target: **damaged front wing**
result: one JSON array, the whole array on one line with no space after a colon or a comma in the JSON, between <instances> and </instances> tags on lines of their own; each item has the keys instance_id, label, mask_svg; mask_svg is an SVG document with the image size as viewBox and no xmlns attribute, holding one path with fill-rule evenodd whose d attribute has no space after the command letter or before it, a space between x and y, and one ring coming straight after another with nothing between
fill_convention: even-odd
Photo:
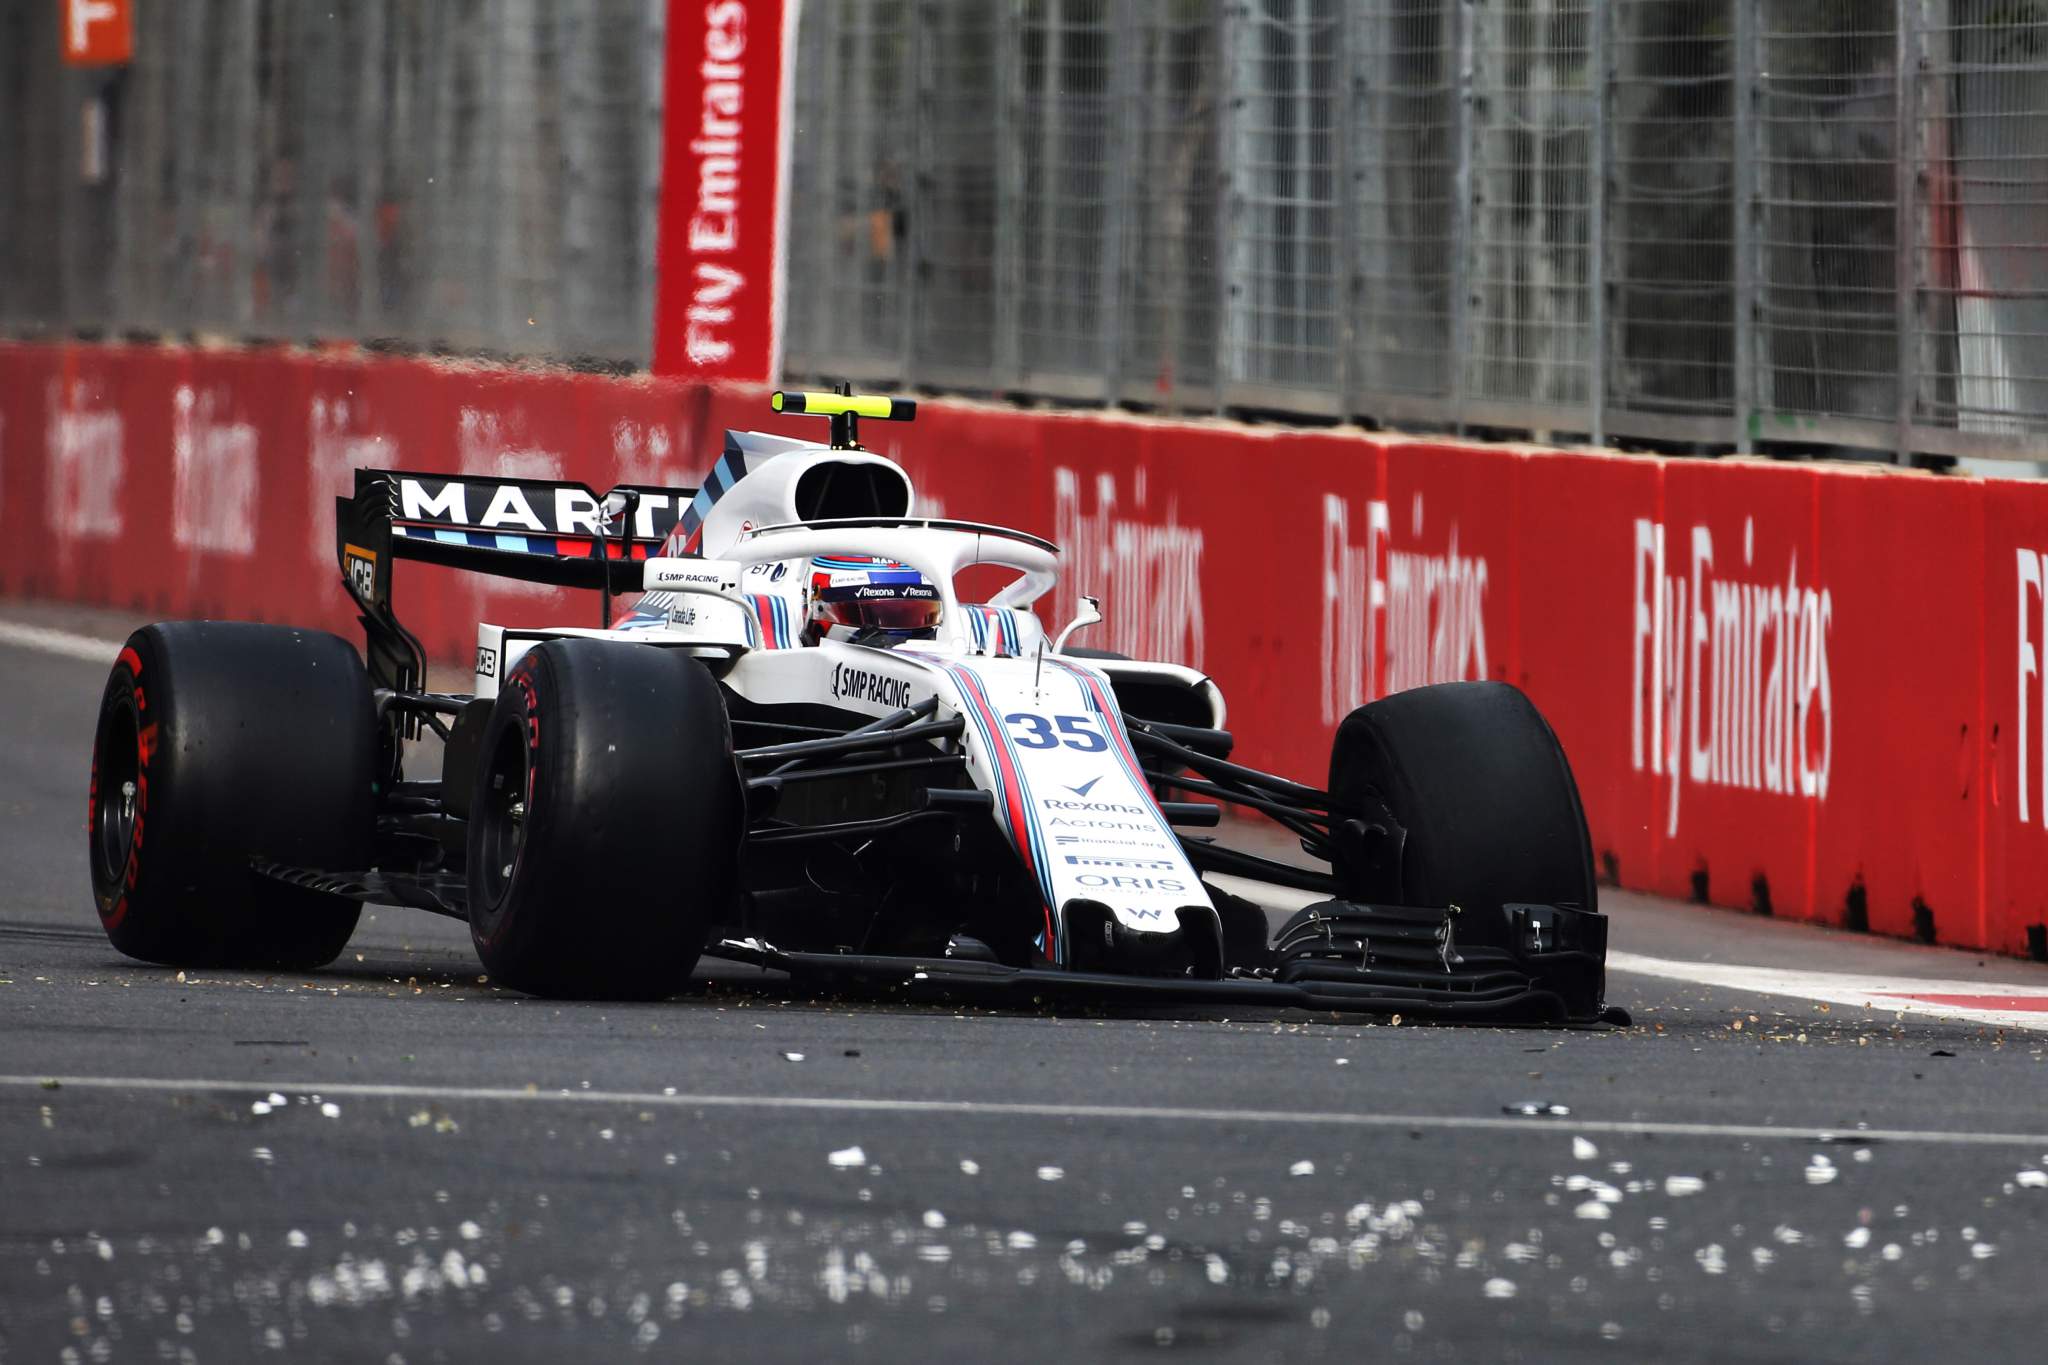
<instances>
[{"instance_id":1,"label":"damaged front wing","mask_svg":"<svg viewBox=\"0 0 2048 1365\"><path fill-rule=\"evenodd\" d=\"M1281 927L1267 964L1235 968L1221 979L1110 974L1008 966L975 959L784 951L756 938L716 940L705 950L712 956L778 970L807 983L993 997L1008 1003L1060 1001L1131 1004L1207 1005L1401 1015L1438 1021L1552 1026L1629 1023L1626 1012L1603 1002L1607 921L1597 913L1556 905L1510 904L1497 909L1498 922L1482 925L1472 911L1353 904L1331 900L1304 907Z\"/></svg>"}]
</instances>

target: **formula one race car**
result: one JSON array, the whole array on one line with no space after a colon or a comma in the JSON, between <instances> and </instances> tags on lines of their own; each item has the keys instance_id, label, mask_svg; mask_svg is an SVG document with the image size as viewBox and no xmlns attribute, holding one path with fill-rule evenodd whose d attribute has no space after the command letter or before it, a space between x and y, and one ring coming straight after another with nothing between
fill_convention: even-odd
<instances>
[{"instance_id":1,"label":"formula one race car","mask_svg":"<svg viewBox=\"0 0 2048 1365\"><path fill-rule=\"evenodd\" d=\"M1234 764L1221 693L1195 669L1068 647L1097 604L1050 639L1030 607L1055 585L1060 552L1040 537L972 522L919 518L905 471L858 445L857 419L910 419L914 403L842 393L775 394L775 411L828 417L830 444L733 431L702 489L494 480L363 469L337 508L339 566L366 633L366 655L327 632L243 623L154 624L131 636L108 681L98 724L89 813L91 880L105 932L120 951L152 962L315 968L341 952L367 900L460 917L496 982L549 996L659 998L680 990L703 954L871 987L899 982L1045 998L1079 994L1557 1023L1618 1017L1603 1007L1605 940L1584 817L1565 754L1525 695L1495 681L1418 688L1361 706L1337 729L1326 789ZM599 628L479 628L473 694L427 691L422 649L392 611L393 563L404 558L600 593ZM1209 835L1225 803L1277 822L1313 865L1232 849ZM1274 932L1255 884L1305 893L1310 901ZM408 777L429 746L440 739L437 775ZM995 580L982 601L960 601L961 583Z\"/></svg>"}]
</instances>

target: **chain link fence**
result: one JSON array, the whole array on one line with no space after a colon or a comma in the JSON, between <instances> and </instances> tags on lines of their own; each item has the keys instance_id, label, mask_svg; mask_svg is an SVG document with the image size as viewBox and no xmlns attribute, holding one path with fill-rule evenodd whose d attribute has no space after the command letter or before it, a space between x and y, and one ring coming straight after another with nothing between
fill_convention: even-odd
<instances>
[{"instance_id":1,"label":"chain link fence","mask_svg":"<svg viewBox=\"0 0 2048 1365\"><path fill-rule=\"evenodd\" d=\"M348 338L407 347L643 364L649 359L661 118L662 0L573 5L533 0L359 0L336 6L242 0L136 4L135 61L117 72L71 71L60 64L57 0L0 0L0 117L13 155L0 159L0 326L18 334L100 331L298 340Z\"/></svg>"},{"instance_id":2,"label":"chain link fence","mask_svg":"<svg viewBox=\"0 0 2048 1365\"><path fill-rule=\"evenodd\" d=\"M837 0L805 6L802 28L786 364L791 374L1189 410L1261 411L1745 449L1758 444L1841 453L2042 456L2048 429L2048 0Z\"/></svg>"},{"instance_id":3,"label":"chain link fence","mask_svg":"<svg viewBox=\"0 0 2048 1365\"><path fill-rule=\"evenodd\" d=\"M2048 0L815 0L801 8L788 246L787 367L791 374L1193 411L1256 411L1687 444L2039 457L2048 428ZM651 326L664 0L369 0L337 8L227 0L137 6L136 62L115 74L61 67L54 0L0 0L0 117L13 153L0 161L0 326L15 334L206 334L645 363Z\"/></svg>"}]
</instances>

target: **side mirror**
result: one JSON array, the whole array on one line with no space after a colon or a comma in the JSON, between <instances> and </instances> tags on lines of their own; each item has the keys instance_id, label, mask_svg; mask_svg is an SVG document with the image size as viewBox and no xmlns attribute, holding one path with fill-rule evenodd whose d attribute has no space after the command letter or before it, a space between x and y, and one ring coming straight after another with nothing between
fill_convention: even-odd
<instances>
[{"instance_id":1,"label":"side mirror","mask_svg":"<svg viewBox=\"0 0 2048 1365\"><path fill-rule=\"evenodd\" d=\"M1101 622L1103 618L1098 597L1082 596L1076 617L1063 628L1054 643L1052 653L1063 654L1069 637L1082 628Z\"/></svg>"},{"instance_id":2,"label":"side mirror","mask_svg":"<svg viewBox=\"0 0 2048 1365\"><path fill-rule=\"evenodd\" d=\"M639 491L629 488L615 488L605 495L601 503L602 518L601 527L604 533L623 539L631 533L627 523L640 500Z\"/></svg>"}]
</instances>

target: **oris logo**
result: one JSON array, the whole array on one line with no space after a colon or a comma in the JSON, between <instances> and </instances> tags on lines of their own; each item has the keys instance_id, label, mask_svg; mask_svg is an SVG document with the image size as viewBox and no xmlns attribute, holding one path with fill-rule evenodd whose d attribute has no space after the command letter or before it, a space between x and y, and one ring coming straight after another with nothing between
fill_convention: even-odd
<instances>
[{"instance_id":1,"label":"oris logo","mask_svg":"<svg viewBox=\"0 0 2048 1365\"><path fill-rule=\"evenodd\" d=\"M1114 890L1180 893L1187 890L1186 884L1178 878L1084 873L1075 878L1076 883L1083 886Z\"/></svg>"}]
</instances>

